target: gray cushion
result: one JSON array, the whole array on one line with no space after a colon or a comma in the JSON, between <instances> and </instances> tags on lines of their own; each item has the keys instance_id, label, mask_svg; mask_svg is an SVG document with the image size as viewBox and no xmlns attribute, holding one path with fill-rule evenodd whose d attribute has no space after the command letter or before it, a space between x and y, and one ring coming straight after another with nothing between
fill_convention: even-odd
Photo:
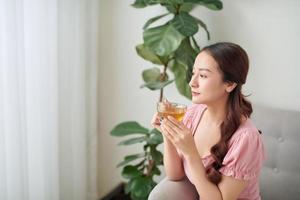
<instances>
[{"instance_id":1,"label":"gray cushion","mask_svg":"<svg viewBox=\"0 0 300 200\"><path fill-rule=\"evenodd\" d=\"M272 108L262 105L257 104L252 106L254 111L252 119L257 126L257 128L261 130L263 139L267 153L267 159L262 170L260 183L262 200L300 200L300 153L299 149L300 139L300 111L291 111Z\"/></svg>"}]
</instances>

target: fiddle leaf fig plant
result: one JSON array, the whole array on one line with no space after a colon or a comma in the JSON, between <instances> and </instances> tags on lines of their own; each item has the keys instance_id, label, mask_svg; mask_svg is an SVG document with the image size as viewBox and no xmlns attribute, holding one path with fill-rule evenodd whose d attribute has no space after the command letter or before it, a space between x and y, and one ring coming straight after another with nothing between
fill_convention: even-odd
<instances>
[{"instance_id":1,"label":"fiddle leaf fig plant","mask_svg":"<svg viewBox=\"0 0 300 200\"><path fill-rule=\"evenodd\" d=\"M222 2L219 0L135 0L132 6L139 9L154 5L159 5L165 8L165 13L154 17L146 21L143 27L143 43L137 45L135 49L138 55L145 60L153 64L151 67L142 71L142 78L144 82L139 88L146 88L152 91L160 90L160 93L158 101L162 101L164 88L174 82L179 93L185 97L191 100L191 91L188 83L191 78L193 65L196 55L200 52L200 48L194 36L198 33L199 27L203 28L207 35L207 39L210 40L210 34L206 25L202 20L189 13L197 6L203 6L209 9L217 11L222 9ZM116 125L111 132L111 135L118 137L126 137L129 138L119 143L122 146L139 144L143 147L140 153L125 156L124 160L119 163L116 167L123 167L122 172L122 176L128 180L125 190L133 200L146 200L150 192L157 183L153 179L155 175L160 175L161 171L158 167L163 164L163 155L157 148L163 141L161 133L156 129L148 129L134 121L127 121ZM154 22L157 24L161 19L170 16L169 21L153 26Z\"/></svg>"}]
</instances>

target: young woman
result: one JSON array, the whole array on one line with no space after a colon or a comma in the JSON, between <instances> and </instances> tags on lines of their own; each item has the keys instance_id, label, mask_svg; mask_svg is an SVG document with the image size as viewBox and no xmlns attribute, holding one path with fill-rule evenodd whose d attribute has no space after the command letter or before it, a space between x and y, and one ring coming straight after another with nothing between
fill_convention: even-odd
<instances>
[{"instance_id":1,"label":"young woman","mask_svg":"<svg viewBox=\"0 0 300 200\"><path fill-rule=\"evenodd\" d=\"M193 75L189 84L192 91L192 104L188 109L181 123L172 117L164 118L161 124L156 112L152 120L152 125L162 132L164 140L164 166L167 177L156 186L149 196L149 200L193 200L197 199L206 200L260 200L259 187L259 177L262 164L265 159L265 151L260 133L251 120L252 107L250 102L246 100L242 93L242 86L246 81L249 65L248 57L245 51L237 44L222 42L205 47L196 58L193 69Z\"/></svg>"}]
</instances>

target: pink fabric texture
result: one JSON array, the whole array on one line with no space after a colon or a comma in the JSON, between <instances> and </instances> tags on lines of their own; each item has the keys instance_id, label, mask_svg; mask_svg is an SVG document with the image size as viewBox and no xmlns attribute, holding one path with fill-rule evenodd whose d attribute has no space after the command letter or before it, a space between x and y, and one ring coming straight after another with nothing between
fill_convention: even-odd
<instances>
[{"instance_id":1,"label":"pink fabric texture","mask_svg":"<svg viewBox=\"0 0 300 200\"><path fill-rule=\"evenodd\" d=\"M233 177L240 180L248 180L249 183L242 193L239 195L238 200L260 200L261 198L259 192L259 177L262 166L266 156L264 147L261 136L253 123L251 119L247 119L238 129L231 138L229 142L229 149L223 161L223 167L219 170L222 175L227 176ZM206 109L206 105L202 104L193 104L188 108L187 112L184 117L183 122L192 132L193 135L204 110ZM202 158L203 165L206 169L215 159L210 155L209 155ZM193 178L188 165L182 156L184 168L186 175L190 180L193 184Z\"/></svg>"}]
</instances>

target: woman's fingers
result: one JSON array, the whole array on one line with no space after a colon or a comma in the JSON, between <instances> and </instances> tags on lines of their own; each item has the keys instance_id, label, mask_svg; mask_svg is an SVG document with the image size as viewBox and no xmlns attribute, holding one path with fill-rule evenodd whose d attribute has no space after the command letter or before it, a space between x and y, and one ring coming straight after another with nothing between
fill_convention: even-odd
<instances>
[{"instance_id":1,"label":"woman's fingers","mask_svg":"<svg viewBox=\"0 0 300 200\"><path fill-rule=\"evenodd\" d=\"M161 131L164 136L168 139L173 142L173 136L167 128L167 126L166 128L163 124L161 127L161 130L163 131Z\"/></svg>"},{"instance_id":2,"label":"woman's fingers","mask_svg":"<svg viewBox=\"0 0 300 200\"><path fill-rule=\"evenodd\" d=\"M160 125L154 125L153 127L160 131L161 133L162 131Z\"/></svg>"},{"instance_id":3,"label":"woman's fingers","mask_svg":"<svg viewBox=\"0 0 300 200\"><path fill-rule=\"evenodd\" d=\"M159 117L160 118L158 115L158 113L155 113L151 121L151 125L154 127L156 125L160 125Z\"/></svg>"},{"instance_id":4,"label":"woman's fingers","mask_svg":"<svg viewBox=\"0 0 300 200\"><path fill-rule=\"evenodd\" d=\"M177 136L181 137L182 133L182 129L176 124L178 122L175 122L175 123L168 119L165 119L164 121L164 125L168 127L170 131L172 131L173 134Z\"/></svg>"},{"instance_id":5,"label":"woman's fingers","mask_svg":"<svg viewBox=\"0 0 300 200\"><path fill-rule=\"evenodd\" d=\"M177 121L174 117L170 116L167 117L167 118L169 122L170 123L178 129L181 130L183 129L183 126L182 122Z\"/></svg>"}]
</instances>

